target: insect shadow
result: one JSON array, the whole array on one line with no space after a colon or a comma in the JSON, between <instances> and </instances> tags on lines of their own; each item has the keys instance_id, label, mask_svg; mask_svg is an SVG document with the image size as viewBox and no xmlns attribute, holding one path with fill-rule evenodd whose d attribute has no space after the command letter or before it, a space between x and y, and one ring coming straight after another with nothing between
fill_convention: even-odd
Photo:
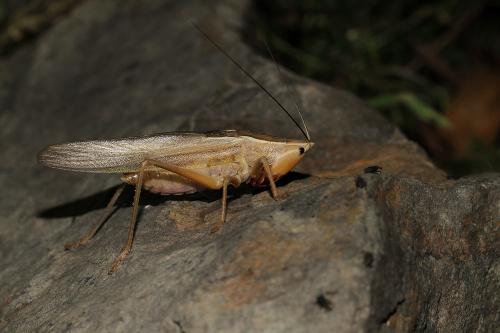
<instances>
[{"instance_id":1,"label":"insect shadow","mask_svg":"<svg viewBox=\"0 0 500 333\"><path fill-rule=\"evenodd\" d=\"M89 196L39 211L37 217L45 219L52 219L74 217L84 215L92 211L105 208L107 204L119 185L117 185ZM220 191L214 190L207 190L191 194L177 195L158 195L144 190L141 196L139 206L150 205L155 206L163 204L168 201L200 201L209 203L220 199ZM257 194L264 191L268 191L268 187L254 187L244 184L237 188L229 188L229 201L236 199L245 194ZM132 207L134 192L134 186L127 186L114 207L121 208ZM311 177L307 174L296 172L290 172L277 181L277 186L281 187L296 180L299 180Z\"/></svg>"}]
</instances>

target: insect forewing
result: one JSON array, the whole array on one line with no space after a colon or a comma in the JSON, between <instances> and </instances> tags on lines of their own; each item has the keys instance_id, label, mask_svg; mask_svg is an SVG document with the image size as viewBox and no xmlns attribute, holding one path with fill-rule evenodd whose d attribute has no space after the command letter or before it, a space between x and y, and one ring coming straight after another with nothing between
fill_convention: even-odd
<instances>
[{"instance_id":1,"label":"insect forewing","mask_svg":"<svg viewBox=\"0 0 500 333\"><path fill-rule=\"evenodd\" d=\"M41 164L54 168L86 172L119 173L138 171L142 162L146 159L169 160L186 160L181 156L195 156L208 151L213 151L237 145L238 138L225 132L204 134L187 132L173 132L141 137L133 137L120 139L83 141L49 146L38 154L38 160Z\"/></svg>"}]
</instances>

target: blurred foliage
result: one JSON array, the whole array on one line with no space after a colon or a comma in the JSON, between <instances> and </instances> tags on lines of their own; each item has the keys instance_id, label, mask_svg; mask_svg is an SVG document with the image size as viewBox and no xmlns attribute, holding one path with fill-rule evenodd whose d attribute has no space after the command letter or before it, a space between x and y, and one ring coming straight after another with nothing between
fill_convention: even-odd
<instances>
[{"instance_id":1,"label":"blurred foliage","mask_svg":"<svg viewBox=\"0 0 500 333\"><path fill-rule=\"evenodd\" d=\"M277 0L273 1L255 0L247 18L247 25L252 27L245 37L265 55L265 50L261 47L263 38L268 41L279 62L296 72L354 92L375 108L381 111L410 137L423 145L440 165L460 174L483 170L478 159L478 168L470 167L460 171L450 154L439 155L446 143L437 135L429 135L429 130L436 132L441 128L448 128L453 126L444 114L460 81L462 73L470 69L472 64L500 66L500 43L498 43L500 3L491 1L477 1L473 2L454 0L429 1L405 0L367 0L360 2L345 0ZM495 146L481 150L482 158L492 159L491 168L500 170L498 161L499 150ZM473 166L479 151L472 151L469 157ZM441 142L427 145L430 139ZM434 151L434 146L442 146Z\"/></svg>"},{"instance_id":2,"label":"blurred foliage","mask_svg":"<svg viewBox=\"0 0 500 333\"><path fill-rule=\"evenodd\" d=\"M374 108L381 110L388 109L395 109L399 104L410 111L420 120L426 122L432 122L441 127L450 127L450 123L448 119L416 96L411 92L401 92L401 93L389 95L382 95L368 100L368 104Z\"/></svg>"},{"instance_id":3,"label":"blurred foliage","mask_svg":"<svg viewBox=\"0 0 500 333\"><path fill-rule=\"evenodd\" d=\"M447 167L448 165L449 174L454 175L469 174L481 172L490 172L495 170L498 171L500 164L500 155L497 147L485 145L481 142L475 140L470 144L472 145L469 156L463 157L458 157L448 162Z\"/></svg>"}]
</instances>

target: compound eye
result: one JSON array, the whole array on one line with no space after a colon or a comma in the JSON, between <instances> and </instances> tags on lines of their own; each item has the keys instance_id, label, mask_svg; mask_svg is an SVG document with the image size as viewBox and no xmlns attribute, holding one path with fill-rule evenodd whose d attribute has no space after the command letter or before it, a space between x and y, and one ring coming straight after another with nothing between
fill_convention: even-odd
<instances>
[{"instance_id":1,"label":"compound eye","mask_svg":"<svg viewBox=\"0 0 500 333\"><path fill-rule=\"evenodd\" d=\"M299 150L300 155L304 154L305 153L305 149L302 147L300 147Z\"/></svg>"}]
</instances>

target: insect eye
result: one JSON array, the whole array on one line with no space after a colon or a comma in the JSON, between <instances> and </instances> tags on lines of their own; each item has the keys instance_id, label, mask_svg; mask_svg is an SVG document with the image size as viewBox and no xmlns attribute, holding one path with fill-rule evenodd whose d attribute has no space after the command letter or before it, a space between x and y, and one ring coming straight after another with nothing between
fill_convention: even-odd
<instances>
[{"instance_id":1,"label":"insect eye","mask_svg":"<svg viewBox=\"0 0 500 333\"><path fill-rule=\"evenodd\" d=\"M300 147L299 150L300 155L304 154L305 150L303 147Z\"/></svg>"}]
</instances>

